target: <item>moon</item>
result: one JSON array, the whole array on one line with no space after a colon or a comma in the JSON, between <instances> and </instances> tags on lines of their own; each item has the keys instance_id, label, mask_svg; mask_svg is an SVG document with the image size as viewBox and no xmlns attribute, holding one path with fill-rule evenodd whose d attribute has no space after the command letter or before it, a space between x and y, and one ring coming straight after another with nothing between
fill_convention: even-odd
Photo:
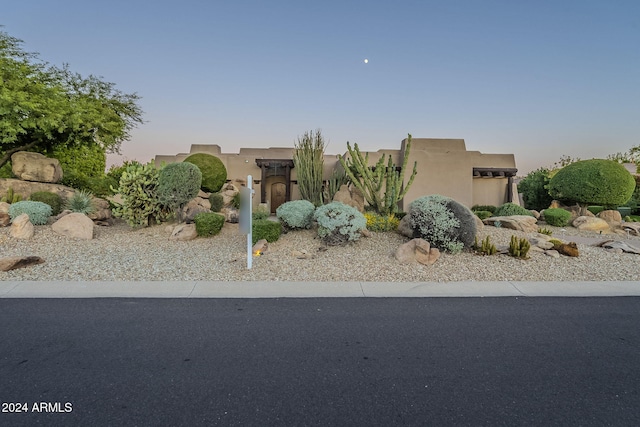
<instances>
[{"instance_id":1,"label":"moon","mask_svg":"<svg viewBox=\"0 0 640 427\"><path fill-rule=\"evenodd\" d=\"M368 59L364 59L364 63L366 64L370 61Z\"/></svg>"}]
</instances>

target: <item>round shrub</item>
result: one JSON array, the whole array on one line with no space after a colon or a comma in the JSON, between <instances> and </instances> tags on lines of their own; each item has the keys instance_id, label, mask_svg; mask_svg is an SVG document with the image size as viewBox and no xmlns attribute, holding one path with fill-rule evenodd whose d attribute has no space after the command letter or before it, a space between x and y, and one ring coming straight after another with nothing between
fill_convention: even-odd
<instances>
[{"instance_id":1,"label":"round shrub","mask_svg":"<svg viewBox=\"0 0 640 427\"><path fill-rule=\"evenodd\" d=\"M278 240L281 234L282 230L282 225L278 222L265 219L261 220L257 220L252 222L252 241L254 246L258 240L264 239L268 242L274 242Z\"/></svg>"},{"instance_id":2,"label":"round shrub","mask_svg":"<svg viewBox=\"0 0 640 427\"><path fill-rule=\"evenodd\" d=\"M211 193L209 197L209 201L211 205L211 210L214 212L220 212L224 204L224 199L221 193Z\"/></svg>"},{"instance_id":3,"label":"round shrub","mask_svg":"<svg viewBox=\"0 0 640 427\"><path fill-rule=\"evenodd\" d=\"M167 165L159 171L157 192L159 203L176 212L176 216L179 222L182 222L182 209L186 203L195 198L199 193L202 180L202 174L197 166L191 163L181 163L172 163Z\"/></svg>"},{"instance_id":4,"label":"round shrub","mask_svg":"<svg viewBox=\"0 0 640 427\"><path fill-rule=\"evenodd\" d=\"M483 220L492 216L493 216L492 212L484 210L473 210L472 212L482 220Z\"/></svg>"},{"instance_id":5,"label":"round shrub","mask_svg":"<svg viewBox=\"0 0 640 427\"><path fill-rule=\"evenodd\" d=\"M530 173L518 183L518 192L522 193L526 208L540 211L549 207L553 199L549 194L547 187L550 180L550 171L545 168L541 168Z\"/></svg>"},{"instance_id":6,"label":"round shrub","mask_svg":"<svg viewBox=\"0 0 640 427\"><path fill-rule=\"evenodd\" d=\"M276 210L276 215L280 222L288 229L310 229L313 221L313 215L315 211L315 206L310 202L306 200L296 200L287 202L279 206Z\"/></svg>"},{"instance_id":7,"label":"round shrub","mask_svg":"<svg viewBox=\"0 0 640 427\"><path fill-rule=\"evenodd\" d=\"M219 191L227 180L227 170L223 163L218 157L204 153L198 153L189 156L183 161L196 165L200 170L202 174L202 179L201 188L205 191L214 193Z\"/></svg>"},{"instance_id":8,"label":"round shrub","mask_svg":"<svg viewBox=\"0 0 640 427\"><path fill-rule=\"evenodd\" d=\"M433 246L441 250L457 254L465 248L473 248L476 232L476 222L475 215L467 207L452 199L438 195L430 195L414 200L409 207L410 224L414 231L415 237L420 237L426 240Z\"/></svg>"},{"instance_id":9,"label":"round shrub","mask_svg":"<svg viewBox=\"0 0 640 427\"><path fill-rule=\"evenodd\" d=\"M48 219L52 214L52 208L48 204L37 201L20 201L10 205L8 212L11 220L12 221L21 214L27 214L31 223L34 225L42 225L46 224Z\"/></svg>"},{"instance_id":10,"label":"round shrub","mask_svg":"<svg viewBox=\"0 0 640 427\"><path fill-rule=\"evenodd\" d=\"M571 218L571 213L566 210L558 208L550 208L543 211L544 220L550 225L560 227L567 226Z\"/></svg>"},{"instance_id":11,"label":"round shrub","mask_svg":"<svg viewBox=\"0 0 640 427\"><path fill-rule=\"evenodd\" d=\"M608 207L615 207L623 205L631 198L635 188L635 181L633 177L624 166L612 160L594 159L572 163L559 170L549 182L549 192L552 197L561 201L574 202L583 205L602 205Z\"/></svg>"},{"instance_id":12,"label":"round shrub","mask_svg":"<svg viewBox=\"0 0 640 427\"><path fill-rule=\"evenodd\" d=\"M531 212L523 207L513 203L505 203L499 207L494 214L494 216L505 216L522 215L535 216Z\"/></svg>"},{"instance_id":13,"label":"round shrub","mask_svg":"<svg viewBox=\"0 0 640 427\"><path fill-rule=\"evenodd\" d=\"M270 214L266 206L267 205L260 205L256 207L255 208L252 213L252 218L254 221L259 220L263 220L269 218Z\"/></svg>"},{"instance_id":14,"label":"round shrub","mask_svg":"<svg viewBox=\"0 0 640 427\"><path fill-rule=\"evenodd\" d=\"M37 201L42 202L47 204L51 207L52 211L52 215L58 215L61 211L64 203L62 197L55 193L50 192L46 191L41 191L32 193L29 198L32 201Z\"/></svg>"},{"instance_id":15,"label":"round shrub","mask_svg":"<svg viewBox=\"0 0 640 427\"><path fill-rule=\"evenodd\" d=\"M490 205L475 205L471 207L471 210L475 212L476 211L487 211L493 214L496 212L497 208L496 206Z\"/></svg>"},{"instance_id":16,"label":"round shrub","mask_svg":"<svg viewBox=\"0 0 640 427\"><path fill-rule=\"evenodd\" d=\"M225 217L220 214L212 212L202 212L195 215L194 220L196 231L198 236L210 237L218 234L222 228L225 222Z\"/></svg>"},{"instance_id":17,"label":"round shrub","mask_svg":"<svg viewBox=\"0 0 640 427\"><path fill-rule=\"evenodd\" d=\"M343 245L349 242L359 240L361 233L359 231L366 228L366 219L357 209L339 202L334 202L321 206L316 209L312 218L318 222L318 235L327 245Z\"/></svg>"}]
</instances>

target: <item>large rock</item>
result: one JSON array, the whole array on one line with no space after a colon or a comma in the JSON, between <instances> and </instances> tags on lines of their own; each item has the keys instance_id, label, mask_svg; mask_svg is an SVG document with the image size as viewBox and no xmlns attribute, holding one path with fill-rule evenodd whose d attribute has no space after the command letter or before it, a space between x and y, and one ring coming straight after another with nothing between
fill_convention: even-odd
<instances>
[{"instance_id":1,"label":"large rock","mask_svg":"<svg viewBox=\"0 0 640 427\"><path fill-rule=\"evenodd\" d=\"M601 242L598 246L611 250L612 249L617 249L621 251L619 252L624 252L636 254L640 254L640 248L632 245L626 242L621 241L609 240L610 241Z\"/></svg>"},{"instance_id":2,"label":"large rock","mask_svg":"<svg viewBox=\"0 0 640 427\"><path fill-rule=\"evenodd\" d=\"M570 242L568 243L563 243L556 247L555 248L558 252L564 255L571 257L579 257L579 253L576 242Z\"/></svg>"},{"instance_id":3,"label":"large rock","mask_svg":"<svg viewBox=\"0 0 640 427\"><path fill-rule=\"evenodd\" d=\"M418 263L426 265L432 265L440 258L440 251L436 248L431 248L429 242L423 239L417 238L403 244L396 250L395 257L401 264L413 264Z\"/></svg>"},{"instance_id":4,"label":"large rock","mask_svg":"<svg viewBox=\"0 0 640 427\"><path fill-rule=\"evenodd\" d=\"M10 217L8 213L0 212L0 227L6 227L10 225L11 224Z\"/></svg>"},{"instance_id":5,"label":"large rock","mask_svg":"<svg viewBox=\"0 0 640 427\"><path fill-rule=\"evenodd\" d=\"M6 202L0 202L0 213L6 213L8 214L10 206L10 204Z\"/></svg>"},{"instance_id":6,"label":"large rock","mask_svg":"<svg viewBox=\"0 0 640 427\"><path fill-rule=\"evenodd\" d=\"M489 217L483 220L484 224L495 226L497 221L500 225L500 227L526 232L537 232L538 228L537 221L535 217L527 215L514 215L510 216Z\"/></svg>"},{"instance_id":7,"label":"large rock","mask_svg":"<svg viewBox=\"0 0 640 427\"><path fill-rule=\"evenodd\" d=\"M52 224L52 230L56 233L63 236L80 239L89 240L93 239L94 231L94 223L89 217L81 213L73 212L62 217Z\"/></svg>"},{"instance_id":8,"label":"large rock","mask_svg":"<svg viewBox=\"0 0 640 427\"><path fill-rule=\"evenodd\" d=\"M574 227L582 231L606 232L610 231L610 227L608 223L603 219L594 217L586 216L580 216L575 219L572 224Z\"/></svg>"},{"instance_id":9,"label":"large rock","mask_svg":"<svg viewBox=\"0 0 640 427\"><path fill-rule=\"evenodd\" d=\"M56 193L65 200L72 196L75 192L75 190L69 187L59 184L52 184L48 183L24 181L17 179L0 179L0 195L4 195L10 187L13 189L15 193L21 195L23 200L27 200L32 193L44 191L49 192Z\"/></svg>"},{"instance_id":10,"label":"large rock","mask_svg":"<svg viewBox=\"0 0 640 427\"><path fill-rule=\"evenodd\" d=\"M605 210L598 213L596 217L604 220L612 227L620 225L622 221L622 217L619 211L615 210Z\"/></svg>"},{"instance_id":11,"label":"large rock","mask_svg":"<svg viewBox=\"0 0 640 427\"><path fill-rule=\"evenodd\" d=\"M414 236L414 231L411 225L410 218L411 217L407 214L400 220L397 231L402 235L409 238L413 238Z\"/></svg>"},{"instance_id":12,"label":"large rock","mask_svg":"<svg viewBox=\"0 0 640 427\"><path fill-rule=\"evenodd\" d=\"M112 218L112 214L109 202L103 198L94 197L93 200L95 208L95 211L87 215L91 220L103 223L108 221Z\"/></svg>"},{"instance_id":13,"label":"large rock","mask_svg":"<svg viewBox=\"0 0 640 427\"><path fill-rule=\"evenodd\" d=\"M173 241L187 241L195 239L197 237L197 233L196 229L195 224L178 224L173 230L169 239Z\"/></svg>"},{"instance_id":14,"label":"large rock","mask_svg":"<svg viewBox=\"0 0 640 427\"><path fill-rule=\"evenodd\" d=\"M183 217L186 223L192 223L196 215L203 212L211 212L211 205L208 199L204 199L199 197L196 197L187 203L187 205L183 209Z\"/></svg>"},{"instance_id":15,"label":"large rock","mask_svg":"<svg viewBox=\"0 0 640 427\"><path fill-rule=\"evenodd\" d=\"M33 237L35 231L34 226L30 221L27 214L21 214L13 220L10 230L10 236L17 239L22 239L27 240Z\"/></svg>"},{"instance_id":16,"label":"large rock","mask_svg":"<svg viewBox=\"0 0 640 427\"><path fill-rule=\"evenodd\" d=\"M347 185L342 185L337 193L336 192L332 200L334 202L340 202L352 207L356 208L359 212L364 213L364 195L360 190L355 187L350 187Z\"/></svg>"},{"instance_id":17,"label":"large rock","mask_svg":"<svg viewBox=\"0 0 640 427\"><path fill-rule=\"evenodd\" d=\"M223 198L223 207L228 207L232 206L233 199L239 192L239 188L234 185L230 183L226 183L222 188L220 192Z\"/></svg>"},{"instance_id":18,"label":"large rock","mask_svg":"<svg viewBox=\"0 0 640 427\"><path fill-rule=\"evenodd\" d=\"M51 183L59 183L63 176L62 168L58 159L49 158L39 153L20 151L15 153L11 157L12 171L15 176L22 180L29 181Z\"/></svg>"},{"instance_id":19,"label":"large rock","mask_svg":"<svg viewBox=\"0 0 640 427\"><path fill-rule=\"evenodd\" d=\"M34 265L40 264L46 262L42 258L35 256L18 256L14 257L8 257L0 259L0 271L8 271L19 268L22 268Z\"/></svg>"}]
</instances>

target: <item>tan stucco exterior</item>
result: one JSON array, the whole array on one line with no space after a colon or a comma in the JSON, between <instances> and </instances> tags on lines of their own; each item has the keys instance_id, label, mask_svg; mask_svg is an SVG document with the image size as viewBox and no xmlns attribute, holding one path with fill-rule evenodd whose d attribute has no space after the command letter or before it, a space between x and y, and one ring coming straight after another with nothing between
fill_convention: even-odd
<instances>
[{"instance_id":1,"label":"tan stucco exterior","mask_svg":"<svg viewBox=\"0 0 640 427\"><path fill-rule=\"evenodd\" d=\"M418 172L415 179L400 206L401 210L405 210L412 201L422 196L433 194L438 194L452 198L469 207L477 204L498 206L508 201L512 178L516 171L515 157L511 154L484 154L477 151L467 151L464 139L447 139L413 138L405 177L405 186L408 181L415 161ZM178 162L195 153L207 153L217 156L225 165L229 182L244 182L248 175L252 175L256 194L260 195L264 184L265 199L259 202L270 203L271 195L269 190L276 183L285 181L284 167L271 169L270 174L275 176L266 176L263 183L262 170L257 164L256 160L292 160L295 148L243 148L236 154L222 153L219 145L192 145L189 153L182 153L175 155L158 155L155 159L155 164ZM383 155L392 155L396 166L401 166L407 141L405 138L398 150L386 149L368 153L371 167ZM324 154L324 179L328 179L335 168L341 168L337 154ZM296 168L289 169L290 177L290 199L295 200L300 198L297 182ZM511 191L513 202L518 203L516 191Z\"/></svg>"}]
</instances>

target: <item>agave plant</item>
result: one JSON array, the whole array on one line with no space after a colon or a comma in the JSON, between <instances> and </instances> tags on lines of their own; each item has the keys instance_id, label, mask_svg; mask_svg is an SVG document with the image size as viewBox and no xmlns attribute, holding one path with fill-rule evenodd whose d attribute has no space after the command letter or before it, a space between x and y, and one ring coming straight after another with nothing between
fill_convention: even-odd
<instances>
[{"instance_id":1,"label":"agave plant","mask_svg":"<svg viewBox=\"0 0 640 427\"><path fill-rule=\"evenodd\" d=\"M76 192L66 201L65 205L65 209L71 210L73 212L81 213L85 214L89 214L95 211L96 209L94 202L92 193L84 190L81 190Z\"/></svg>"}]
</instances>

